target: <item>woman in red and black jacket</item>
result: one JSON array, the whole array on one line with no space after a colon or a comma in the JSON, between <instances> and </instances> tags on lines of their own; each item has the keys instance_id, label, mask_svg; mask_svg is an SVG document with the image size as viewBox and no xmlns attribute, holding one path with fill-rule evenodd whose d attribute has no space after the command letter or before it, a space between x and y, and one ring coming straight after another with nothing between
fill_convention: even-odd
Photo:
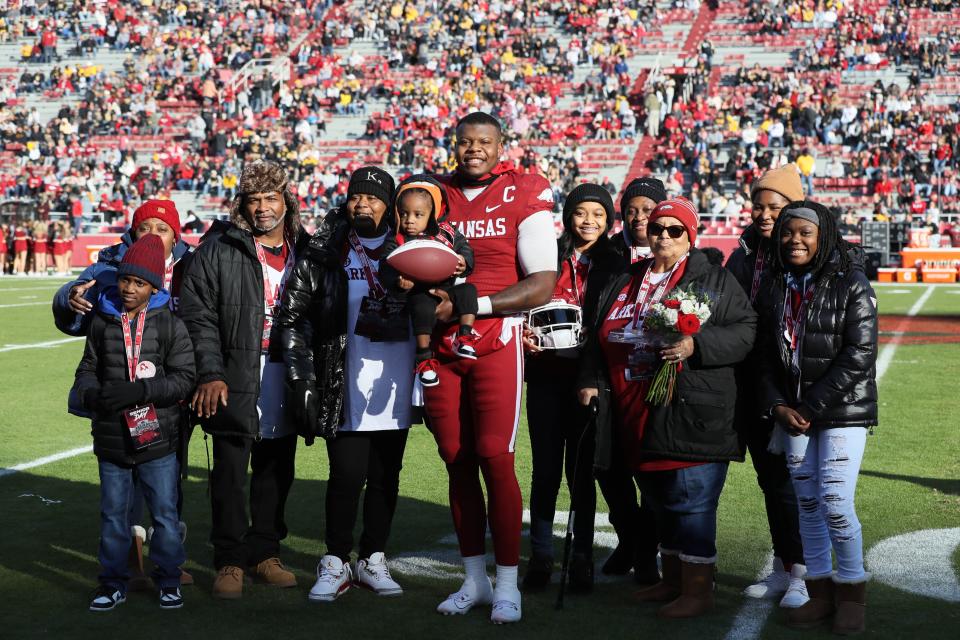
<instances>
[{"instance_id":1,"label":"woman in red and black jacket","mask_svg":"<svg viewBox=\"0 0 960 640\"><path fill-rule=\"evenodd\" d=\"M526 371L526 405L533 463L533 473L530 502L531 518L531 555L523 583L524 590L536 590L549 584L553 566L553 523L557 499L564 469L575 509L573 555L570 571L570 587L576 591L589 591L593 584L593 564L592 553L596 496L593 474L594 432L588 429L588 416L576 399L576 381L582 320L596 304L599 292L614 273L620 270L621 261L607 235L610 222L614 219L614 206L609 192L597 184L581 184L570 192L563 207L563 232L558 241L558 276L549 310L531 312L530 326L525 329ZM576 317L576 308L580 311L579 322Z\"/></svg>"}]
</instances>

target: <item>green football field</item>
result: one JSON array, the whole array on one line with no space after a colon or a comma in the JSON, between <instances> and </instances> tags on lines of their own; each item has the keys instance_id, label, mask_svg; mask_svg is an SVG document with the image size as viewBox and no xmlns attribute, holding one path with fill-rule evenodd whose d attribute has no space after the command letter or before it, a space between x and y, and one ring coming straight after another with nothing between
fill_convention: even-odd
<instances>
[{"instance_id":1,"label":"green football field","mask_svg":"<svg viewBox=\"0 0 960 640\"><path fill-rule=\"evenodd\" d=\"M401 480L401 494L388 555L405 592L401 598L383 599L354 588L333 604L317 605L306 600L322 545L326 453L322 444L298 450L297 478L287 508L288 534L281 559L298 574L299 587L281 591L249 585L240 601L216 601L209 594L212 579L206 456L202 434L195 432L190 454L190 479L185 483L188 566L198 584L184 589L185 609L161 612L154 594L135 593L115 612L94 615L85 609L97 575L98 481L87 421L66 414L66 399L83 342L61 335L53 325L48 304L60 280L0 278L0 384L3 388L0 421L0 615L3 638L54 636L69 638L137 637L284 638L361 637L461 638L486 637L579 638L597 637L756 638L827 637L829 629L802 633L785 628L781 611L766 601L748 601L739 594L769 559L769 539L761 498L750 463L732 465L720 504L717 606L713 613L697 620L664 622L655 617L656 606L634 603L632 583L625 579L598 582L593 595L568 597L565 611L554 611L556 589L524 597L522 624L494 629L487 608L462 617L445 618L433 612L436 604L459 585L444 471L429 433L420 426L411 432ZM960 431L958 427L960 356L960 286L891 285L877 287L882 320L880 425L869 439L857 497L869 568L875 575L868 588L868 637L957 639L960 619ZM525 423L517 445L517 468L526 503L530 481L530 458ZM601 563L615 540L600 502L595 557ZM560 495L555 547L559 558L568 497Z\"/></svg>"}]
</instances>

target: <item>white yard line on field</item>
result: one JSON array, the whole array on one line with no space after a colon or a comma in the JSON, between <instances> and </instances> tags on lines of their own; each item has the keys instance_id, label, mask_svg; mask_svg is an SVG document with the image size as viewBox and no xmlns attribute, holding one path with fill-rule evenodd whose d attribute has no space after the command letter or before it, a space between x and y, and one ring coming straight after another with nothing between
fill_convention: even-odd
<instances>
[{"instance_id":1,"label":"white yard line on field","mask_svg":"<svg viewBox=\"0 0 960 640\"><path fill-rule=\"evenodd\" d=\"M27 349L40 348L50 348L77 341L80 341L86 339L83 337L71 337L61 339L43 342L27 344L7 344L0 348L0 352L4 352Z\"/></svg>"},{"instance_id":2,"label":"white yard line on field","mask_svg":"<svg viewBox=\"0 0 960 640\"><path fill-rule=\"evenodd\" d=\"M0 293L11 293L31 291L56 291L61 287L55 286L47 286L45 287L35 287L13 288L0 288Z\"/></svg>"},{"instance_id":3,"label":"white yard line on field","mask_svg":"<svg viewBox=\"0 0 960 640\"><path fill-rule=\"evenodd\" d=\"M46 305L50 305L52 301L46 301L42 302L20 303L10 304L0 305L0 309L8 308L21 307L31 306Z\"/></svg>"},{"instance_id":4,"label":"white yard line on field","mask_svg":"<svg viewBox=\"0 0 960 640\"><path fill-rule=\"evenodd\" d=\"M909 318L916 317L935 289L937 285L930 285L911 307L908 311L904 319L893 333L890 341L881 350L877 360L876 369L876 378L878 383L889 367L896 349L910 322Z\"/></svg>"},{"instance_id":5,"label":"white yard line on field","mask_svg":"<svg viewBox=\"0 0 960 640\"><path fill-rule=\"evenodd\" d=\"M774 607L776 600L758 600L745 597L745 602L741 606L724 640L754 640L761 635L766 621ZM881 350L877 360L876 369L876 381L880 381L888 369L902 337L906 332L911 318L917 316L933 292L937 285L928 285L928 287L907 312L906 316L894 332L890 341ZM757 577L758 581L764 578L772 568L772 553Z\"/></svg>"},{"instance_id":6,"label":"white yard line on field","mask_svg":"<svg viewBox=\"0 0 960 640\"><path fill-rule=\"evenodd\" d=\"M8 468L0 468L0 478L22 471L47 464L86 453L91 452L93 448L92 444L73 449L12 466Z\"/></svg>"}]
</instances>

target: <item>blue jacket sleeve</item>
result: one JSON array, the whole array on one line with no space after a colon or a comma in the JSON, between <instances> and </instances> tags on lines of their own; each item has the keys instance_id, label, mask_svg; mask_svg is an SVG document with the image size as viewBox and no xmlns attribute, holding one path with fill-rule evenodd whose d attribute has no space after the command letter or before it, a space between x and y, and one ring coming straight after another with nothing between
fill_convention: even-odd
<instances>
[{"instance_id":1,"label":"blue jacket sleeve","mask_svg":"<svg viewBox=\"0 0 960 640\"><path fill-rule=\"evenodd\" d=\"M68 335L81 337L86 335L90 324L91 314L78 314L69 307L69 296L72 288L93 280L97 281L95 285L86 291L85 298L95 306L102 291L108 286L115 284L115 267L110 264L99 262L87 267L76 280L67 283L58 290L53 299L52 309L55 325L62 332Z\"/></svg>"}]
</instances>

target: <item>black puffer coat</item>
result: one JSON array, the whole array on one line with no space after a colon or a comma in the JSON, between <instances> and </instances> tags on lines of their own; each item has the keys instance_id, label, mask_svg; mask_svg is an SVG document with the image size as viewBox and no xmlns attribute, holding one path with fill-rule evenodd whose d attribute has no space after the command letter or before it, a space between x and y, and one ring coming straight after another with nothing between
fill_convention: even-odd
<instances>
[{"instance_id":1,"label":"black puffer coat","mask_svg":"<svg viewBox=\"0 0 960 640\"><path fill-rule=\"evenodd\" d=\"M328 436L336 432L341 423L345 388L344 384L348 294L346 273L343 266L349 223L344 212L332 209L309 241L286 285L282 306L275 323L278 341L282 348L290 381L304 380L315 381L320 396L318 424L313 426L298 423L298 431L309 444L316 436Z\"/></svg>"},{"instance_id":2,"label":"black puffer coat","mask_svg":"<svg viewBox=\"0 0 960 640\"><path fill-rule=\"evenodd\" d=\"M233 224L202 242L185 273L181 293L180 314L195 345L198 384L223 380L228 386L228 402L226 407L219 407L215 415L199 421L206 433L257 438L260 430L257 403L260 392L260 360L264 318L264 289L262 268L258 260L253 235L247 230ZM301 256L308 237L297 228L294 252ZM280 349L275 327L270 347Z\"/></svg>"},{"instance_id":3,"label":"black puffer coat","mask_svg":"<svg viewBox=\"0 0 960 640\"><path fill-rule=\"evenodd\" d=\"M679 374L672 404L665 407L651 407L642 443L645 458L691 461L743 461L743 448L734 426L736 387L733 367L747 356L755 341L756 315L741 288L731 274L721 267L709 263L705 255L697 249L691 249L684 274L676 285L682 289L693 287L712 294L711 316L694 338L695 350ZM651 261L645 260L632 265L629 269L610 281L601 293L597 311L589 320L589 336L582 359L578 388L598 388L600 412L597 423L597 444L596 465L603 470L609 467L614 438L614 432L611 390L606 363L597 339L598 332L617 296L632 278L640 277Z\"/></svg>"},{"instance_id":4,"label":"black puffer coat","mask_svg":"<svg viewBox=\"0 0 960 640\"><path fill-rule=\"evenodd\" d=\"M161 438L146 449L135 453L126 426L119 412L111 413L90 405L70 405L71 412L92 416L92 433L94 440L94 451L98 458L120 465L139 464L162 457L177 450L180 430L189 428L178 403L192 393L195 377L193 347L185 326L166 306L169 299L164 292L163 296L155 295L159 306L152 305L146 316L139 362L152 362L157 370L153 377L141 380L146 390L142 404L151 403L155 406L161 429ZM83 356L77 370L74 387L70 394L72 402L82 402L106 384L129 381L120 316L114 308L113 312L101 310L93 312Z\"/></svg>"},{"instance_id":5,"label":"black puffer coat","mask_svg":"<svg viewBox=\"0 0 960 640\"><path fill-rule=\"evenodd\" d=\"M877 424L877 407L876 364L878 329L876 294L855 259L849 269L840 271L836 260L827 263L816 279L814 297L808 305L805 332L801 347L801 401L812 412L812 427L869 427ZM762 411L769 412L777 404L796 406L796 377L791 373L790 352L782 333L785 287L785 275L770 273L762 285L758 301L760 316L761 380L759 390Z\"/></svg>"}]
</instances>

